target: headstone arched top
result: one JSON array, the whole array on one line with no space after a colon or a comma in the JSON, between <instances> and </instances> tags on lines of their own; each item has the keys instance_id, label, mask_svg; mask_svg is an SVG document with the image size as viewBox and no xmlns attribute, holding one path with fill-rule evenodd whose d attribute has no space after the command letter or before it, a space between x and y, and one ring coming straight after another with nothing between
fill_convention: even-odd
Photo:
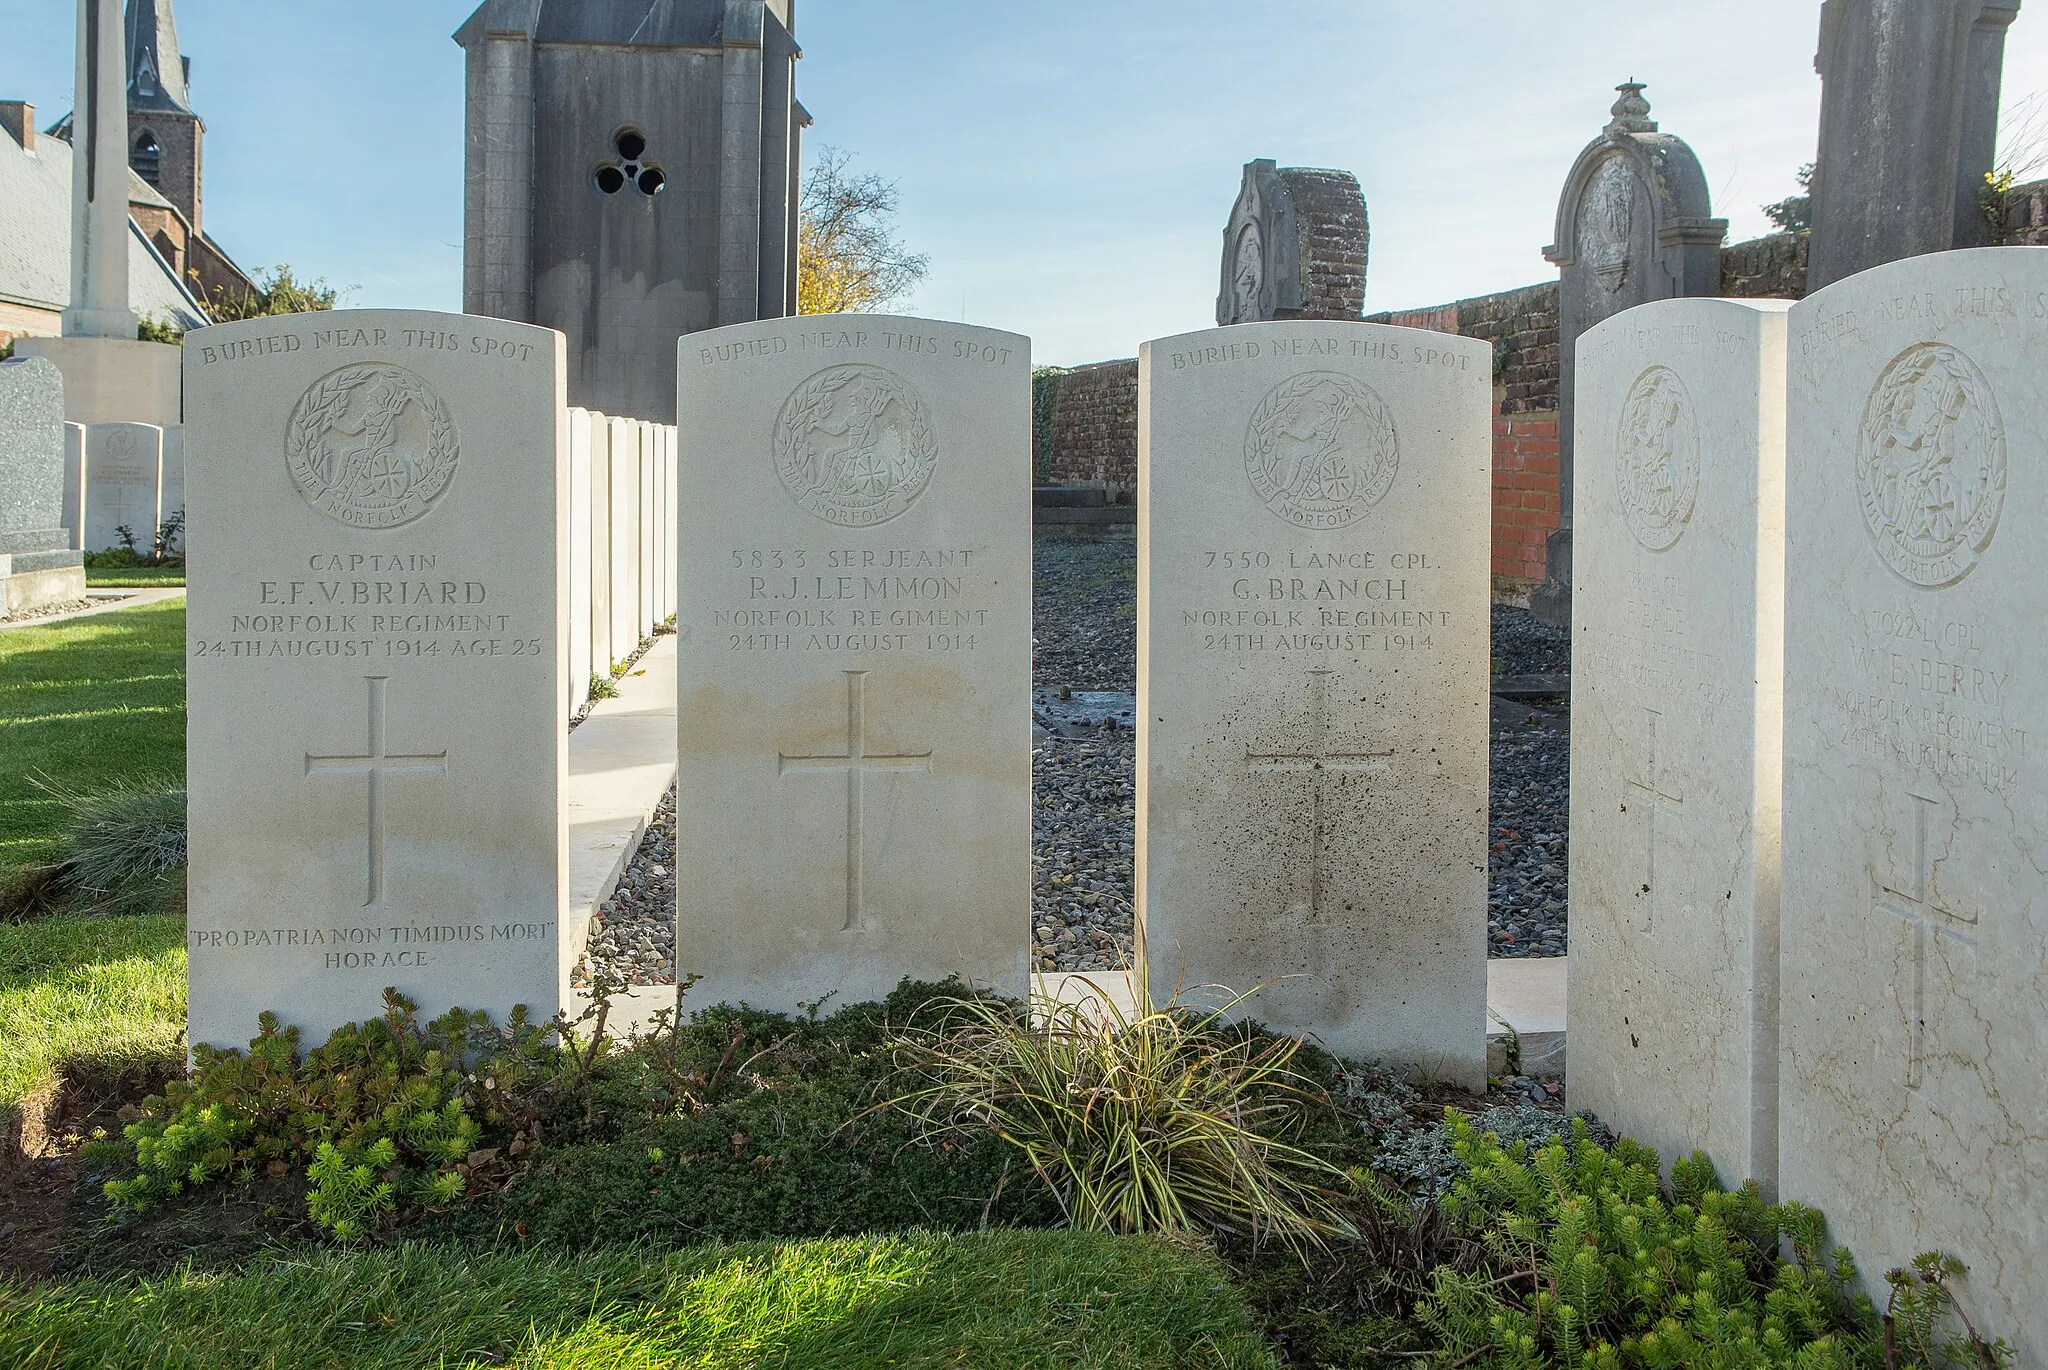
<instances>
[{"instance_id":1,"label":"headstone arched top","mask_svg":"<svg viewBox=\"0 0 2048 1370\"><path fill-rule=\"evenodd\" d=\"M1698 157L1683 139L1661 132L1639 82L1620 85L1610 124L1580 154L1567 180L1557 214L1554 244L1544 250L1546 258L1564 270L1569 295L1574 268L1592 278L1580 302L1588 306L1582 327L1648 300L1719 293L1720 249L1726 235L1727 221L1713 218L1709 188Z\"/></svg>"}]
</instances>

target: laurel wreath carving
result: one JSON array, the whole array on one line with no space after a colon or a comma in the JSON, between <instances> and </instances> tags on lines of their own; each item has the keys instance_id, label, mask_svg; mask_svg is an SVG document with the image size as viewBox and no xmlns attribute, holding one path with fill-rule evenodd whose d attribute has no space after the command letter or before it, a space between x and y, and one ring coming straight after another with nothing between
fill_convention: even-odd
<instances>
[{"instance_id":1,"label":"laurel wreath carving","mask_svg":"<svg viewBox=\"0 0 2048 1370\"><path fill-rule=\"evenodd\" d=\"M1384 497L1399 472L1399 438L1392 415L1381 395L1354 378L1331 372L1312 372L1293 377L1273 389L1256 407L1247 429L1246 468L1255 490L1273 513L1302 527L1340 526L1355 522ZM1352 454L1356 475L1352 497L1340 508L1321 514L1305 507L1295 492L1270 481L1265 474L1266 464L1279 437L1274 422L1288 405L1325 384L1334 384L1352 406L1332 424L1338 431L1360 414L1375 431L1370 451Z\"/></svg>"},{"instance_id":2,"label":"laurel wreath carving","mask_svg":"<svg viewBox=\"0 0 2048 1370\"><path fill-rule=\"evenodd\" d=\"M793 499L810 514L843 526L869 526L899 516L923 491L937 462L937 439L930 411L922 397L906 380L882 368L859 363L831 368L804 381L785 403L776 426L773 449L779 474ZM875 417L886 411L888 399L896 402L907 417L907 450L916 463L911 478L894 485L883 498L851 503L817 480L802 484L797 477L808 462L803 440L823 424L833 400L850 386L872 380L885 392L885 403ZM894 503L901 506L877 518L872 515Z\"/></svg>"},{"instance_id":3,"label":"laurel wreath carving","mask_svg":"<svg viewBox=\"0 0 2048 1370\"><path fill-rule=\"evenodd\" d=\"M395 365L372 363L344 367L320 379L300 401L287 428L286 447L288 470L303 496L320 512L348 526L376 529L398 526L422 516L446 489L453 476L459 452L453 418L441 397L421 378ZM399 379L410 399L420 405L431 431L432 469L407 492L406 501L418 507L397 520L373 518L349 501L338 488L332 476L323 479L318 469L322 456L322 439L346 414L351 394L361 385L379 378Z\"/></svg>"}]
</instances>

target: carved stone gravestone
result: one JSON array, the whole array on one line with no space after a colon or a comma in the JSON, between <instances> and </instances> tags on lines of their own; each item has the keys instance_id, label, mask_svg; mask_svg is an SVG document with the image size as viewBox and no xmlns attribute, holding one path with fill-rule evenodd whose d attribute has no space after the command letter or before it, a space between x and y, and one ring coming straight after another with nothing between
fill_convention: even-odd
<instances>
[{"instance_id":1,"label":"carved stone gravestone","mask_svg":"<svg viewBox=\"0 0 2048 1370\"><path fill-rule=\"evenodd\" d=\"M1673 1160L1703 1148L1729 1184L1753 1177L1769 1190L1776 1178L1778 837L1783 641L1785 302L1674 300L1644 305L1587 332L1578 348L1574 682L1572 695L1570 1101Z\"/></svg>"},{"instance_id":2,"label":"carved stone gravestone","mask_svg":"<svg viewBox=\"0 0 2048 1370\"><path fill-rule=\"evenodd\" d=\"M164 430L154 425L131 423L102 423L87 426L83 497L85 551L98 552L124 547L124 533L142 553L150 550L160 522Z\"/></svg>"},{"instance_id":3,"label":"carved stone gravestone","mask_svg":"<svg viewBox=\"0 0 2048 1370\"><path fill-rule=\"evenodd\" d=\"M1153 994L1263 989L1244 1011L1285 1031L1311 1032L1336 1053L1423 1065L1433 1076L1475 1086L1484 1080L1490 373L1484 342L1373 324L1301 321L1197 333L1145 344L1140 360L1138 891L1141 940Z\"/></svg>"},{"instance_id":4,"label":"carved stone gravestone","mask_svg":"<svg viewBox=\"0 0 2048 1370\"><path fill-rule=\"evenodd\" d=\"M401 989L432 1016L458 1004L503 1017L519 1003L543 1020L557 1009L559 919L567 892L564 824L568 463L564 445L564 349L558 333L497 320L406 311L346 311L249 320L187 334L184 387L192 450L189 566L188 705L190 1042L241 1046L270 1009L316 1043L341 1023L379 1014L384 987Z\"/></svg>"},{"instance_id":5,"label":"carved stone gravestone","mask_svg":"<svg viewBox=\"0 0 2048 1370\"><path fill-rule=\"evenodd\" d=\"M2018 14L2020 0L1829 0L1823 5L1817 70L1824 79L1819 149L1812 187L1812 228L1807 281L1810 291L1903 257L1982 245L1988 240L1981 195L1995 159L2006 31Z\"/></svg>"},{"instance_id":6,"label":"carved stone gravestone","mask_svg":"<svg viewBox=\"0 0 2048 1370\"><path fill-rule=\"evenodd\" d=\"M1727 221L1712 218L1710 193L1698 158L1683 140L1660 131L1639 83L1624 83L1605 131L1582 151L1568 178L1559 206L1553 243L1544 256L1560 268L1558 327L1560 382L1560 527L1547 554L1546 583L1532 595L1532 609L1547 622L1569 623L1573 512L1575 352L1579 336L1598 323L1637 305L1666 298L1718 295L1721 280L1720 249L1726 235Z\"/></svg>"},{"instance_id":7,"label":"carved stone gravestone","mask_svg":"<svg viewBox=\"0 0 2048 1370\"><path fill-rule=\"evenodd\" d=\"M2048 752L2048 680L2039 650L2048 592L2041 566L2048 469L2037 457L2048 429L2048 248L1999 248L1919 256L1852 277L1805 299L1791 314L1788 468L1783 930L1783 1184L1786 1193L1817 1206L1871 1276L1932 1249L1954 1254L1972 1269L1958 1289L1976 1327L2014 1342L2022 1366L2048 1365L2048 1012Z\"/></svg>"},{"instance_id":8,"label":"carved stone gravestone","mask_svg":"<svg viewBox=\"0 0 2048 1370\"><path fill-rule=\"evenodd\" d=\"M0 618L81 597L85 589L82 563L65 523L67 442L62 377L57 367L43 358L0 362Z\"/></svg>"},{"instance_id":9,"label":"carved stone gravestone","mask_svg":"<svg viewBox=\"0 0 2048 1370\"><path fill-rule=\"evenodd\" d=\"M1277 167L1271 159L1261 159L1245 165L1242 187L1225 231L1221 283L1216 316L1218 325L1300 318L1359 319L1363 313L1370 240L1367 206L1355 175L1344 171Z\"/></svg>"},{"instance_id":10,"label":"carved stone gravestone","mask_svg":"<svg viewBox=\"0 0 2048 1370\"><path fill-rule=\"evenodd\" d=\"M1031 628L1030 354L1027 338L922 318L819 316L742 325L681 339L679 365L678 864L693 873L680 889L679 970L705 976L694 997L787 1011L836 991L839 1004L884 996L903 978L959 977L1021 995L1026 988L1031 880L1030 642Z\"/></svg>"}]
</instances>

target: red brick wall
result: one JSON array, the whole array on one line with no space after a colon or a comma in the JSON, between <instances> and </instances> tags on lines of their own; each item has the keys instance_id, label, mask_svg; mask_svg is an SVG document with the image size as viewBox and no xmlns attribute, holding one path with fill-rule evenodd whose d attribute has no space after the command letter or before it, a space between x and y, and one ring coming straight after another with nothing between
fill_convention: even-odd
<instances>
[{"instance_id":1,"label":"red brick wall","mask_svg":"<svg viewBox=\"0 0 2048 1370\"><path fill-rule=\"evenodd\" d=\"M1560 526L1557 299L1556 285L1542 285L1436 307L1374 315L1371 321L1474 337L1495 347L1495 406L1493 422L1493 511L1491 570L1496 593L1520 595L1545 576L1545 540Z\"/></svg>"},{"instance_id":2,"label":"red brick wall","mask_svg":"<svg viewBox=\"0 0 2048 1370\"><path fill-rule=\"evenodd\" d=\"M1137 359L1129 359L1082 366L1060 376L1049 433L1049 451L1037 454L1037 466L1049 484L1100 484L1116 491L1135 492L1137 484Z\"/></svg>"}]
</instances>

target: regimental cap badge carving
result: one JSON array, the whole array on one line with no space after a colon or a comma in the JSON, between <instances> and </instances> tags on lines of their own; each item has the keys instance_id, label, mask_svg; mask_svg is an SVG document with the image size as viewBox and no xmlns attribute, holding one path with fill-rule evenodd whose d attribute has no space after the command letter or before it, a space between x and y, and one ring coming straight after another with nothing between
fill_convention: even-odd
<instances>
[{"instance_id":1,"label":"regimental cap badge carving","mask_svg":"<svg viewBox=\"0 0 2048 1370\"><path fill-rule=\"evenodd\" d=\"M866 363L837 366L818 373L799 384L782 407L774 429L773 456L785 488L799 506L820 519L845 527L873 527L903 514L926 489L935 471L939 450L930 407L908 380L881 367Z\"/></svg>"},{"instance_id":2,"label":"regimental cap badge carving","mask_svg":"<svg viewBox=\"0 0 2048 1370\"><path fill-rule=\"evenodd\" d=\"M1386 495L1399 468L1400 446L1392 411L1377 393L1353 377L1315 371L1290 378L1271 390L1253 413L1246 436L1245 465L1253 489L1275 515L1301 528L1331 529L1354 524Z\"/></svg>"},{"instance_id":3,"label":"regimental cap badge carving","mask_svg":"<svg viewBox=\"0 0 2048 1370\"><path fill-rule=\"evenodd\" d=\"M1969 357L1948 343L1921 343L1898 355L1879 379L1868 402L1859 435L1856 480L1867 529L1880 558L1909 584L1932 589L1953 585L1969 575L1995 536L2006 493L2008 446L2000 409L1988 379Z\"/></svg>"},{"instance_id":4,"label":"regimental cap badge carving","mask_svg":"<svg viewBox=\"0 0 2048 1370\"><path fill-rule=\"evenodd\" d=\"M334 370L313 384L295 407L288 426L285 455L292 480L308 503L331 519L356 529L377 530L399 527L423 516L446 494L458 467L459 443L454 422L444 402L425 380L405 368L385 363L367 363Z\"/></svg>"},{"instance_id":5,"label":"regimental cap badge carving","mask_svg":"<svg viewBox=\"0 0 2048 1370\"><path fill-rule=\"evenodd\" d=\"M1702 471L1695 407L1681 378L1669 368L1654 366L1641 373L1624 398L1616 446L1616 478L1620 505L1629 529L1641 545L1654 552L1666 551L1681 540L1693 512Z\"/></svg>"}]
</instances>

